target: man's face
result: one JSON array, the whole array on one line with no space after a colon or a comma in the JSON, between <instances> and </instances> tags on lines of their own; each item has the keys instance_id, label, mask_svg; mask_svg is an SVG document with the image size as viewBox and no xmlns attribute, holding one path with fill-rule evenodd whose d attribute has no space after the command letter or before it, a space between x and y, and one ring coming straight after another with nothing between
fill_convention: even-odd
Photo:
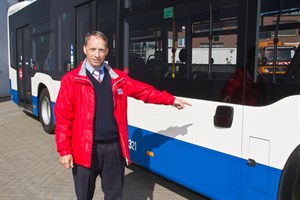
<instances>
[{"instance_id":1,"label":"man's face","mask_svg":"<svg viewBox=\"0 0 300 200\"><path fill-rule=\"evenodd\" d=\"M105 58L108 52L108 50L106 42L101 38L97 36L90 36L90 38L87 43L88 44L83 46L83 50L86 56L88 63L95 69L99 69Z\"/></svg>"}]
</instances>

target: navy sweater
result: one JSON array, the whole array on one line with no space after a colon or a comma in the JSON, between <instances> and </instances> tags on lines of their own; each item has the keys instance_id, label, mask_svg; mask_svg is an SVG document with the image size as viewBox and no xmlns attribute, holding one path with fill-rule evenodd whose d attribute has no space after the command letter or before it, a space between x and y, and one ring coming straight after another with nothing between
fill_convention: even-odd
<instances>
[{"instance_id":1,"label":"navy sweater","mask_svg":"<svg viewBox=\"0 0 300 200\"><path fill-rule=\"evenodd\" d=\"M105 68L105 74L103 79L100 84L87 69L87 74L93 85L96 97L95 111L94 122L94 141L103 142L109 141L117 138L118 136L118 129L116 121L114 115L114 103L113 99L111 82L111 78L109 74Z\"/></svg>"}]
</instances>

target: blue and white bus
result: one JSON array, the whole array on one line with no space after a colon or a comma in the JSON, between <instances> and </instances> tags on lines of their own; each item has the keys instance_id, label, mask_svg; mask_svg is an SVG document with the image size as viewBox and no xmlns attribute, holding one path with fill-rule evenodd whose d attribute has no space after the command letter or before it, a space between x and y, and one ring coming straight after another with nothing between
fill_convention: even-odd
<instances>
[{"instance_id":1,"label":"blue and white bus","mask_svg":"<svg viewBox=\"0 0 300 200\"><path fill-rule=\"evenodd\" d=\"M296 200L300 199L300 54L299 46L300 38L300 17L299 0L209 0L205 1L187 0L63 0L38 0L27 3L17 4L9 10L8 16L9 26L9 70L12 101L38 117L45 131L51 134L56 126L53 111L62 76L85 58L82 50L85 34L91 30L102 30L109 38L109 53L106 60L111 66L121 69L126 69L131 77L153 85L159 89L168 91L178 97L186 99L194 105L181 111L164 106L148 105L133 99L129 99L128 111L129 119L129 148L133 162L149 170L211 199L223 199ZM262 41L273 42L274 48L271 63L275 63L270 73L260 74L257 68L268 58L261 58L258 45ZM276 63L280 58L277 52L278 40L292 46L286 71L278 73Z\"/></svg>"}]
</instances>

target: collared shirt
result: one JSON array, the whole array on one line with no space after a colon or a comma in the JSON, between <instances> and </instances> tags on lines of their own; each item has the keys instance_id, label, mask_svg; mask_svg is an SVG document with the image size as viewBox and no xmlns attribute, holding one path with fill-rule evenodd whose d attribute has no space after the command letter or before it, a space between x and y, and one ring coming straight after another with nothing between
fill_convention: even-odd
<instances>
[{"instance_id":1,"label":"collared shirt","mask_svg":"<svg viewBox=\"0 0 300 200\"><path fill-rule=\"evenodd\" d=\"M86 59L84 61L84 65L87 70L88 70L92 75L95 69L88 63ZM100 79L103 80L104 74L104 63L102 63L102 64L99 70L98 70L100 73Z\"/></svg>"}]
</instances>

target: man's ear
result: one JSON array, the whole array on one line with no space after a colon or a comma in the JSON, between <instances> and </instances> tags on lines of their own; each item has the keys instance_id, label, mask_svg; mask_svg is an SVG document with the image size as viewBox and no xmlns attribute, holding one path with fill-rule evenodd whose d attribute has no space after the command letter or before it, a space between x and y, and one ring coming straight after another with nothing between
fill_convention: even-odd
<instances>
[{"instance_id":1,"label":"man's ear","mask_svg":"<svg viewBox=\"0 0 300 200\"><path fill-rule=\"evenodd\" d=\"M86 56L87 52L86 54L86 48L84 44L83 47L83 51Z\"/></svg>"}]
</instances>

